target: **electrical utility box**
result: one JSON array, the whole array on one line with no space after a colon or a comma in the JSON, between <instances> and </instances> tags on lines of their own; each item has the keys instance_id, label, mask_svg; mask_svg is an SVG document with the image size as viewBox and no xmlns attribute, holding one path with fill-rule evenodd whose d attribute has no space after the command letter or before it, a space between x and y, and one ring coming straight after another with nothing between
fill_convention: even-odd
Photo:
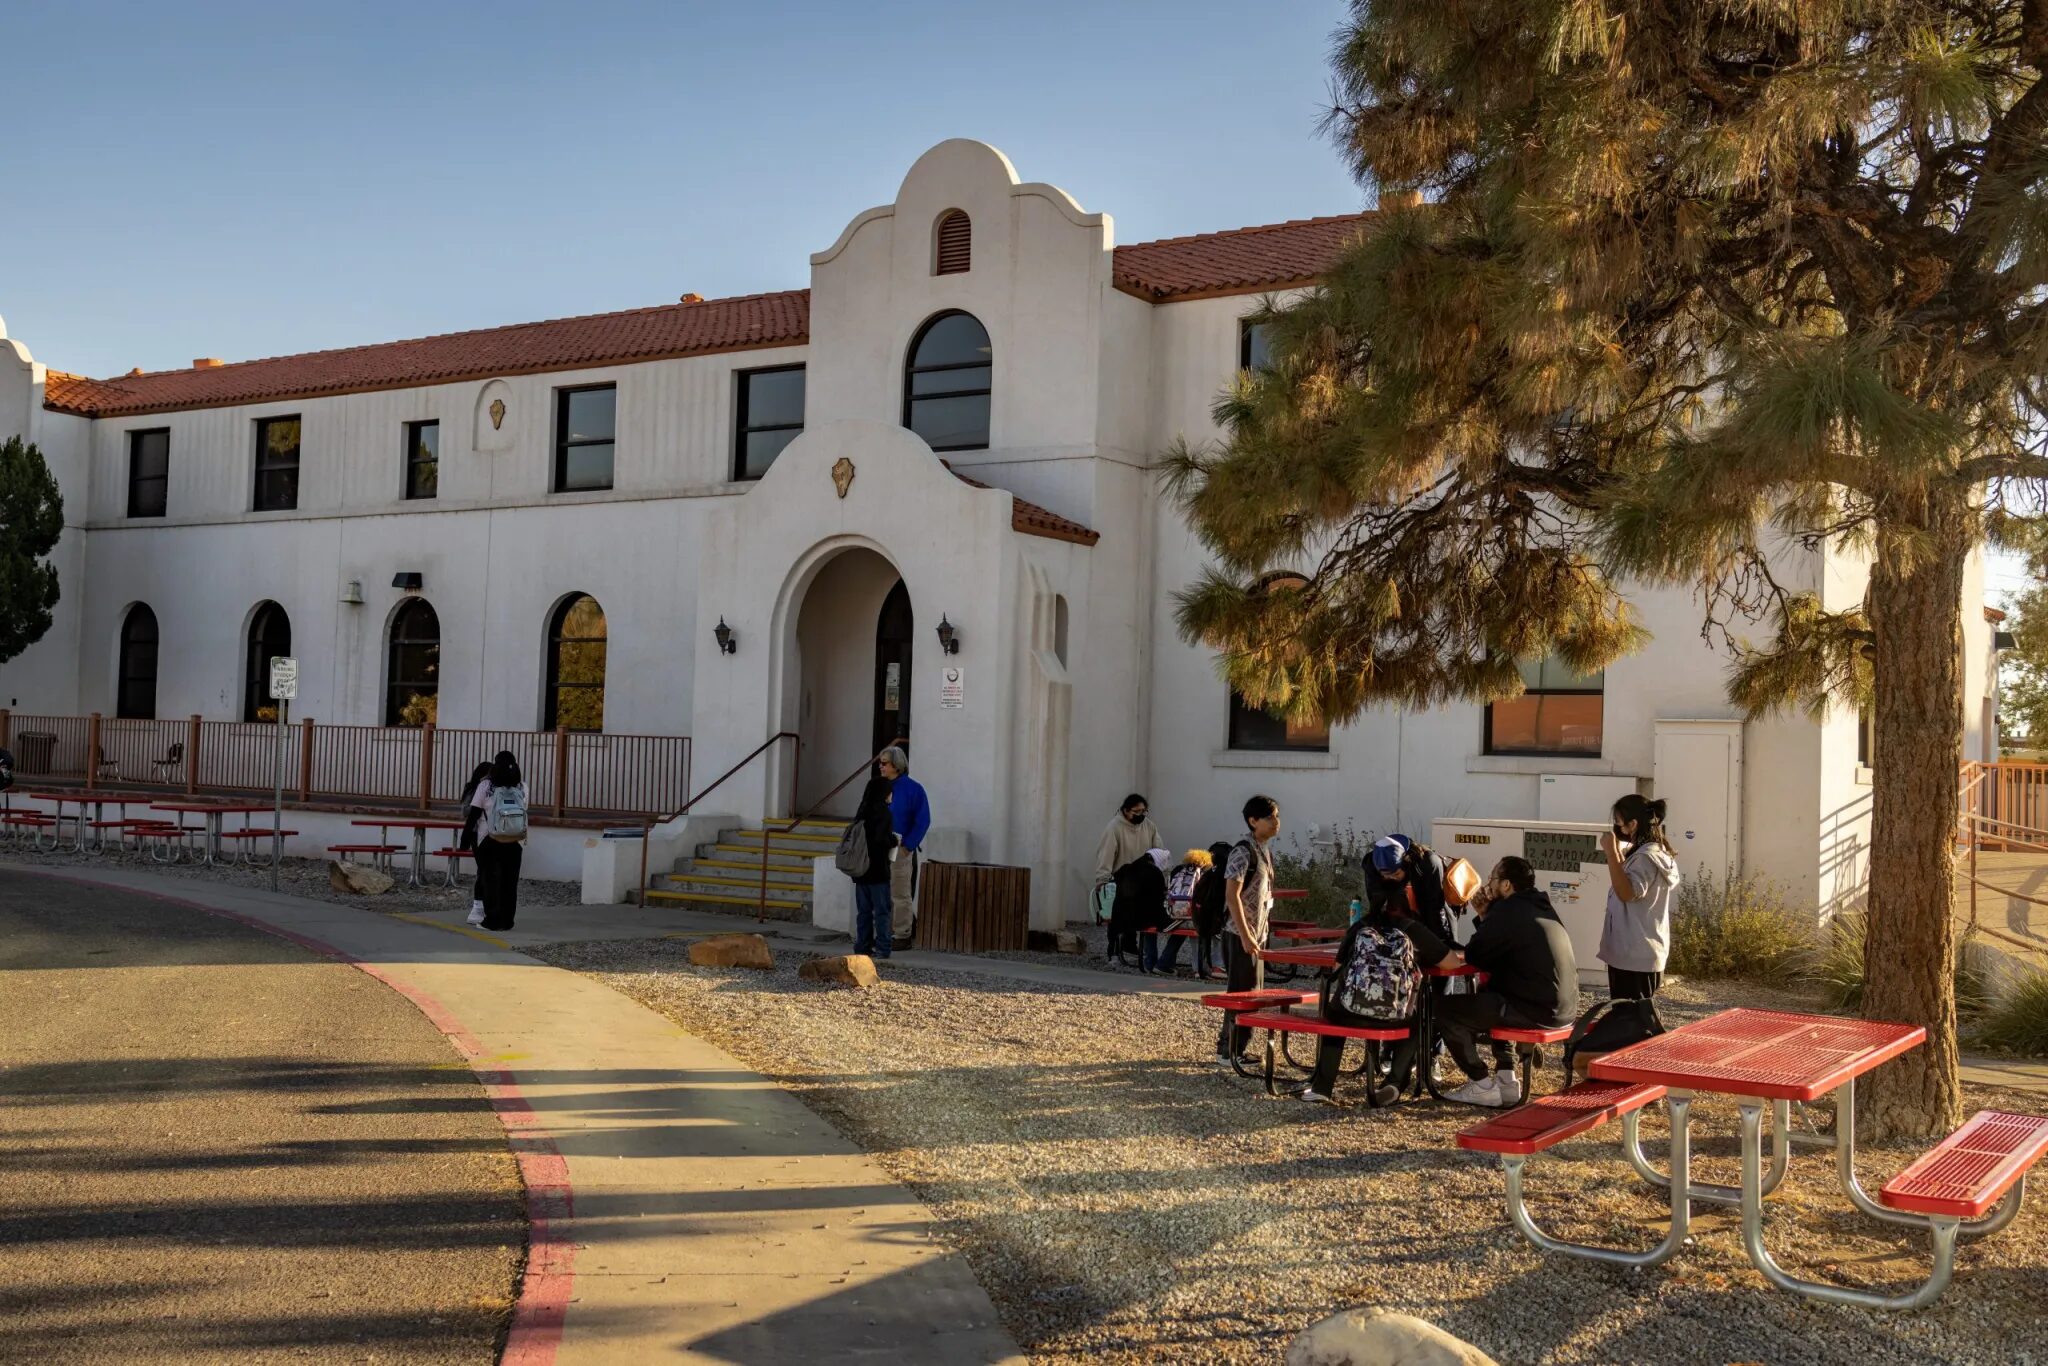
<instances>
[{"instance_id":1,"label":"electrical utility box","mask_svg":"<svg viewBox=\"0 0 2048 1366\"><path fill-rule=\"evenodd\" d=\"M1432 846L1446 858L1462 857L1470 861L1484 878L1499 858L1519 855L1536 868L1537 887L1548 896L1571 939L1581 987L1605 983L1605 969L1597 957L1608 888L1606 864L1599 847L1599 836L1610 828L1608 821L1502 820L1439 819L1432 824ZM1461 934L1469 934L1469 925L1461 927Z\"/></svg>"}]
</instances>

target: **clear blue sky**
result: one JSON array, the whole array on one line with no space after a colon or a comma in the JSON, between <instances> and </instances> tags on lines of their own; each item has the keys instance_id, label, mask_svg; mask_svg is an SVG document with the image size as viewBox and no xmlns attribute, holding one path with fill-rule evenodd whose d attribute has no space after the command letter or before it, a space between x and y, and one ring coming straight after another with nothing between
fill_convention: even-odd
<instances>
[{"instance_id":1,"label":"clear blue sky","mask_svg":"<svg viewBox=\"0 0 2048 1366\"><path fill-rule=\"evenodd\" d=\"M97 376L182 366L198 355L241 359L519 321L806 285L809 253L829 246L852 215L889 199L917 154L949 136L980 138L1008 152L1023 178L1051 181L1115 220L1117 241L1128 242L1357 209L1365 201L1315 127L1327 90L1327 55L1341 0L1049 0L997 4L960 0L356 4L190 3L19 5L8 16L7 134L0 160L0 318L46 365Z\"/></svg>"}]
</instances>

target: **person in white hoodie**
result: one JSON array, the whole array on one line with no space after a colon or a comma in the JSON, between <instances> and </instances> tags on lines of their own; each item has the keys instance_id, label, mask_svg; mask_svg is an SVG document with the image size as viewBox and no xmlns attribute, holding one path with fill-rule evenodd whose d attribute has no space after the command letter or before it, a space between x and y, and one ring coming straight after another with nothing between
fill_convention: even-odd
<instances>
[{"instance_id":1,"label":"person in white hoodie","mask_svg":"<svg viewBox=\"0 0 2048 1366\"><path fill-rule=\"evenodd\" d=\"M1631 793L1622 797L1612 808L1613 829L1601 837L1610 883L1598 956L1606 967L1612 999L1652 999L1660 988L1670 949L1673 905L1681 877L1664 829L1668 803Z\"/></svg>"}]
</instances>

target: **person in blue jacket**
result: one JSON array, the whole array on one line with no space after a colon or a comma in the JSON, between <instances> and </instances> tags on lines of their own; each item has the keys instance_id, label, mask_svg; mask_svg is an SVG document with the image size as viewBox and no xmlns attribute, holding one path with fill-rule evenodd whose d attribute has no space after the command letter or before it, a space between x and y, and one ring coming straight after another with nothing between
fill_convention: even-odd
<instances>
[{"instance_id":1,"label":"person in blue jacket","mask_svg":"<svg viewBox=\"0 0 2048 1366\"><path fill-rule=\"evenodd\" d=\"M890 812L899 845L891 870L892 919L897 943L908 943L915 923L914 899L921 848L931 824L930 806L924 787L908 775L908 758L903 748L893 745L883 752L879 765L881 775L891 781Z\"/></svg>"}]
</instances>

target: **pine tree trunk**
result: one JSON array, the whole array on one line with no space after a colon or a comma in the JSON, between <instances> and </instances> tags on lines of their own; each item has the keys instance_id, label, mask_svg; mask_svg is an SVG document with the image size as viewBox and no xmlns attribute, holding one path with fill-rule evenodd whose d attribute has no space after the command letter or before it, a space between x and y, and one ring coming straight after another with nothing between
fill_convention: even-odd
<instances>
[{"instance_id":1,"label":"pine tree trunk","mask_svg":"<svg viewBox=\"0 0 2048 1366\"><path fill-rule=\"evenodd\" d=\"M1927 1043L1873 1073L1862 1088L1859 1122L1874 1137L1926 1137L1945 1133L1961 1121L1954 991L1953 845L1964 734L1962 713L1961 602L1968 508L1936 507L1925 516L1934 544L1923 530L1909 557L1894 533L1880 532L1868 597L1875 640L1873 809L1863 1010L1866 1018L1923 1025Z\"/></svg>"}]
</instances>

